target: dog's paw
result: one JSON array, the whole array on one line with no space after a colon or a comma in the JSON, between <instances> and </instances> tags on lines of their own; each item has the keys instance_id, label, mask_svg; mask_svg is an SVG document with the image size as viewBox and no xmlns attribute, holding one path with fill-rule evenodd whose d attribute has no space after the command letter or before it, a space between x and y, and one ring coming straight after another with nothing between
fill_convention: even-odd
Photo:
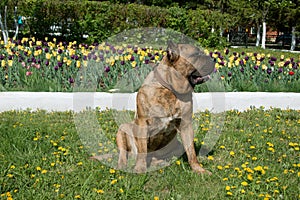
<instances>
[{"instance_id":1,"label":"dog's paw","mask_svg":"<svg viewBox=\"0 0 300 200\"><path fill-rule=\"evenodd\" d=\"M136 165L134 169L134 172L137 173L146 173L147 169L147 167L146 166Z\"/></svg>"},{"instance_id":2,"label":"dog's paw","mask_svg":"<svg viewBox=\"0 0 300 200\"><path fill-rule=\"evenodd\" d=\"M197 173L198 174L204 174L211 175L213 174L209 171L204 169L205 168L200 167L200 165L198 164L195 164L191 165L193 172Z\"/></svg>"}]
</instances>

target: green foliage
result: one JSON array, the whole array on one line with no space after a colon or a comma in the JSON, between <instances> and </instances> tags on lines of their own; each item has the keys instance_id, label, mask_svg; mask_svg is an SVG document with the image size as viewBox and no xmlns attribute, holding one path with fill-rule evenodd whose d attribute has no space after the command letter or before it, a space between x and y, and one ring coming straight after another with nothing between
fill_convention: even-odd
<instances>
[{"instance_id":1,"label":"green foliage","mask_svg":"<svg viewBox=\"0 0 300 200\"><path fill-rule=\"evenodd\" d=\"M107 1L102 2L90 1L70 1L64 2L57 0L43 1L28 0L19 2L19 14L26 17L25 25L21 33L22 36L34 36L41 39L46 36L50 38L55 37L61 40L84 42L90 43L102 41L125 30L129 30L134 28L149 27L159 27L168 28L182 33L198 41L201 37L203 40L208 39L210 33L210 26L214 26L217 30L223 22L216 23L215 17L208 17L219 15L214 11L207 12L201 9L191 10L180 7L175 4L167 8L155 6L147 6L139 4L113 4ZM206 41L206 45L212 43ZM88 35L88 39L83 38Z\"/></svg>"}]
</instances>

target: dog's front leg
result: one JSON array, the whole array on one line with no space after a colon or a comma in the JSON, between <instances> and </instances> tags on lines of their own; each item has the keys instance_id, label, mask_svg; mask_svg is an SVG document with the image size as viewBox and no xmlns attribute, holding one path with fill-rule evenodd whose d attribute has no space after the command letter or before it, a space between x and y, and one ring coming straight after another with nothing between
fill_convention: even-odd
<instances>
[{"instance_id":1,"label":"dog's front leg","mask_svg":"<svg viewBox=\"0 0 300 200\"><path fill-rule=\"evenodd\" d=\"M184 113L180 124L180 133L183 145L188 158L189 163L193 171L199 174L207 173L210 174L212 173L202 168L199 163L197 159L196 154L194 143L194 134L192 124L192 107L190 106L184 106L183 109Z\"/></svg>"},{"instance_id":2,"label":"dog's front leg","mask_svg":"<svg viewBox=\"0 0 300 200\"><path fill-rule=\"evenodd\" d=\"M134 132L135 139L136 143L137 151L136 164L134 170L138 173L142 173L146 172L147 168L147 164L146 160L147 156L147 124L140 120L137 120L137 125L135 125Z\"/></svg>"}]
</instances>

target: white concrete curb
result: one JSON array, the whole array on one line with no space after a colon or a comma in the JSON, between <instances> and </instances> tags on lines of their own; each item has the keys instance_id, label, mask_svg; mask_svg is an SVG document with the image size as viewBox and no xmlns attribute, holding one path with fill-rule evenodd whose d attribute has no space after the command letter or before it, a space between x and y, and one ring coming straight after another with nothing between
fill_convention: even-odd
<instances>
[{"instance_id":1,"label":"white concrete curb","mask_svg":"<svg viewBox=\"0 0 300 200\"><path fill-rule=\"evenodd\" d=\"M24 110L28 108L33 110L40 109L50 111L64 111L69 110L80 111L88 107L92 108L99 107L103 110L107 108L113 108L119 110L125 109L130 110L135 110L135 103L136 93L129 94L115 93L74 93L30 92L0 92L0 112L12 110ZM193 97L194 99L194 111L203 111L207 109L214 112L218 112L226 110L236 109L242 111L246 110L252 106L258 107L263 106L267 109L271 107L285 109L293 109L300 110L300 93L279 93L251 92L234 92L230 93L194 93Z\"/></svg>"}]
</instances>

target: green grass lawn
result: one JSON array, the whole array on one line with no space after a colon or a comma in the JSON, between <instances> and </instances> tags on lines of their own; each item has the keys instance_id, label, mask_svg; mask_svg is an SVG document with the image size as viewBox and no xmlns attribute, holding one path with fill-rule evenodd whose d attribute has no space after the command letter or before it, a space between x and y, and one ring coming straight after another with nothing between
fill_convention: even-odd
<instances>
[{"instance_id":1,"label":"green grass lawn","mask_svg":"<svg viewBox=\"0 0 300 200\"><path fill-rule=\"evenodd\" d=\"M300 199L300 153L299 149L300 139L300 111L272 109L265 111L260 108L252 108L245 112L231 111L226 112L225 122L222 133L217 143L208 156L199 158L204 168L211 171L213 175L197 175L192 173L184 156L176 160L170 167L140 175L114 170L102 163L89 160L90 153L82 143L75 127L72 112L19 111L0 112L0 199L157 199L290 199ZM206 112L195 113L195 118L199 123L199 127L194 141L198 150L206 133L210 128L212 113ZM99 112L98 118L102 128L114 143L114 138L118 127L112 116L112 110Z\"/></svg>"}]
</instances>

